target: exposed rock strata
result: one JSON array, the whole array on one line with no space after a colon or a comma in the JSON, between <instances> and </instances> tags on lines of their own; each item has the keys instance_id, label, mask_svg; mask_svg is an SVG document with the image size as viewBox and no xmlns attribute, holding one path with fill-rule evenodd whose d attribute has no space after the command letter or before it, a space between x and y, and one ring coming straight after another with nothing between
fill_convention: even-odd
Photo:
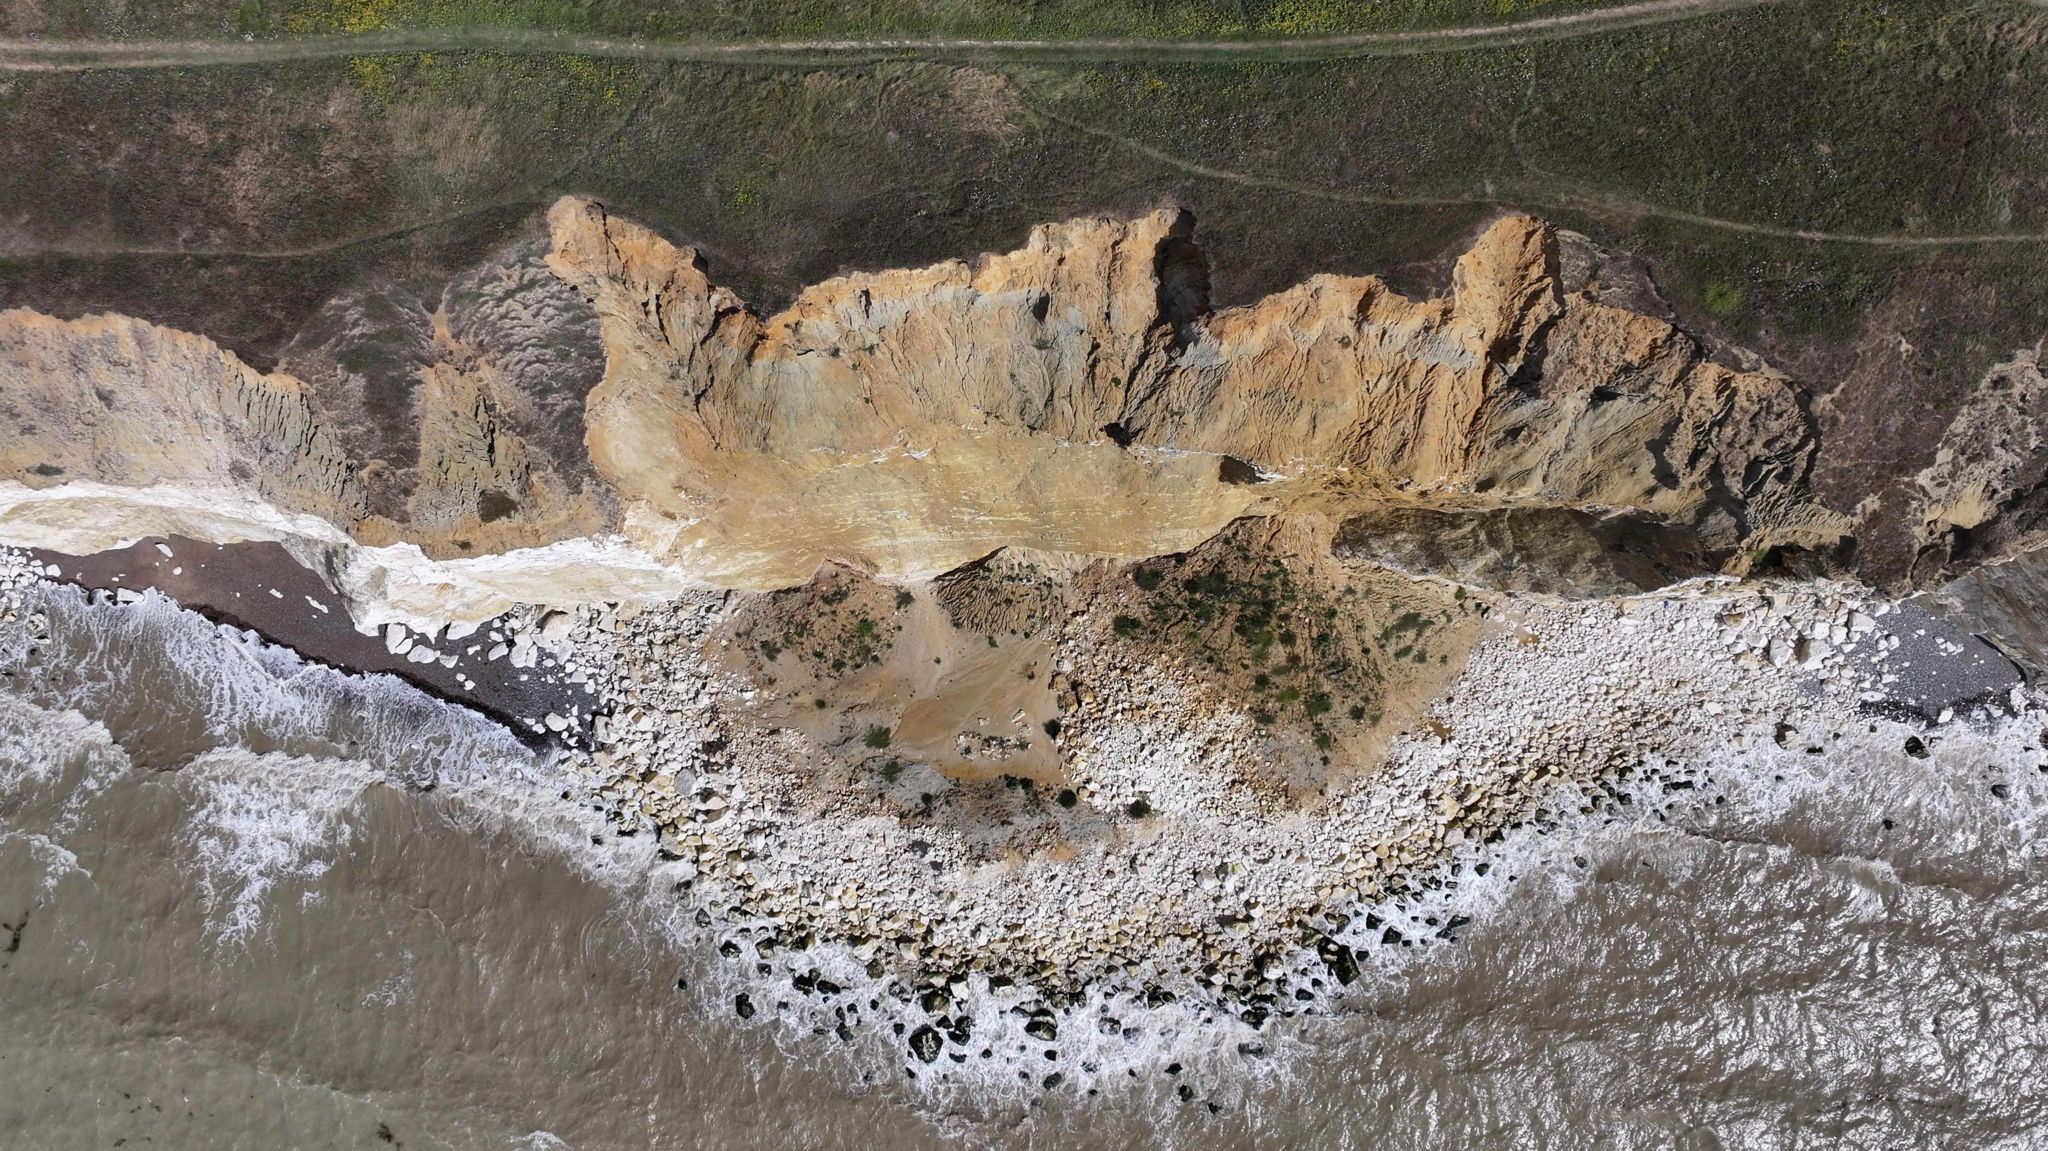
<instances>
[{"instance_id":1,"label":"exposed rock strata","mask_svg":"<svg viewBox=\"0 0 2048 1151\"><path fill-rule=\"evenodd\" d=\"M253 493L287 511L307 513L344 524L359 521L366 508L354 471L334 436L318 422L304 384L288 375L259 373L206 339L119 316L94 316L64 323L22 310L0 311L0 477L42 489L81 480L131 487L176 483L201 489Z\"/></svg>"},{"instance_id":2,"label":"exposed rock strata","mask_svg":"<svg viewBox=\"0 0 2048 1151\"><path fill-rule=\"evenodd\" d=\"M1633 508L1692 527L1723 550L1755 537L1825 542L1839 529L1805 507L1803 484L1811 440L1797 394L1785 379L1712 364L1670 324L1562 293L1552 231L1527 216L1500 219L1459 262L1450 296L1415 302L1371 278L1324 276L1245 307L1209 313L1186 214L1165 210L1129 221L1090 219L1036 229L1023 249L980 262L843 277L807 289L786 312L762 320L706 277L695 255L586 201L564 200L551 213L556 271L587 294L603 318L609 369L589 404L591 456L624 498L678 523L670 548L728 555L734 584L790 584L830 557L906 577L932 575L1010 543L1128 558L1185 548L1245 512L1397 502L1469 507L1568 506Z\"/></svg>"},{"instance_id":3,"label":"exposed rock strata","mask_svg":"<svg viewBox=\"0 0 2048 1151\"><path fill-rule=\"evenodd\" d=\"M1500 590L1579 598L1624 595L1666 586L1713 567L1694 533L1630 513L1601 515L1568 508L1510 509L1459 513L1417 508L1391 507L1361 514L1346 521L1333 543L1338 555L1400 572Z\"/></svg>"},{"instance_id":4,"label":"exposed rock strata","mask_svg":"<svg viewBox=\"0 0 2048 1151\"><path fill-rule=\"evenodd\" d=\"M2038 348L1993 368L1976 386L1945 433L1932 463L1915 477L1912 485L1917 521L1913 526L1918 552L1914 575L1930 581L1959 566L2007 558L2022 549L2048 514L2048 377L2044 376Z\"/></svg>"},{"instance_id":5,"label":"exposed rock strata","mask_svg":"<svg viewBox=\"0 0 2048 1151\"><path fill-rule=\"evenodd\" d=\"M1969 632L1992 639L2037 680L2048 673L2048 550L2035 550L2006 561L1986 564L1925 594L1925 604Z\"/></svg>"}]
</instances>

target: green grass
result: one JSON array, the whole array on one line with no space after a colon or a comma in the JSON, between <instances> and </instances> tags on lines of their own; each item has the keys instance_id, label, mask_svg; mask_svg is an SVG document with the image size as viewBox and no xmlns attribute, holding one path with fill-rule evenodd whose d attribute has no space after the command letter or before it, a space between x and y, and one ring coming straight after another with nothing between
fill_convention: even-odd
<instances>
[{"instance_id":1,"label":"green grass","mask_svg":"<svg viewBox=\"0 0 2048 1151\"><path fill-rule=\"evenodd\" d=\"M13 18L13 32L34 31L59 35L202 36L362 33L394 28L505 27L591 34L726 40L768 37L845 36L957 36L1054 39L1093 36L1173 38L1276 37L1514 22L1574 10L1605 6L1602 0L1044 0L741 0L656 4L618 0L245 0L232 6L194 0L134 0L117 8L94 0L50 0Z\"/></svg>"},{"instance_id":2,"label":"green grass","mask_svg":"<svg viewBox=\"0 0 2048 1151\"><path fill-rule=\"evenodd\" d=\"M1353 591L1336 592L1318 580L1299 578L1280 557L1257 554L1243 543L1225 547L1214 542L1186 556L1161 558L1132 569L1133 583L1146 591L1138 606L1146 616L1117 615L1112 628L1125 639L1144 637L1167 646L1248 705L1247 711L1257 724L1300 723L1322 752L1330 751L1332 723L1363 724L1385 689L1393 664L1414 657L1420 637L1451 618L1448 612L1433 618L1408 610L1375 630L1373 609Z\"/></svg>"}]
</instances>

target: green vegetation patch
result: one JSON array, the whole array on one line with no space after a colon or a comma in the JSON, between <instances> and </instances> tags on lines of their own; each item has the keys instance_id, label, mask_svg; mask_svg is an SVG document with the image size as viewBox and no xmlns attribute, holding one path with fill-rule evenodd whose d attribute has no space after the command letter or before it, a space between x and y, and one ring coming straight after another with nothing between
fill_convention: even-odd
<instances>
[{"instance_id":1,"label":"green vegetation patch","mask_svg":"<svg viewBox=\"0 0 2048 1151\"><path fill-rule=\"evenodd\" d=\"M883 662L901 630L892 590L837 570L825 573L805 588L776 593L753 603L735 619L732 632L739 648L756 656L760 674L772 682L779 660L791 659L812 675L827 678L843 678Z\"/></svg>"},{"instance_id":2,"label":"green vegetation patch","mask_svg":"<svg viewBox=\"0 0 2048 1151\"><path fill-rule=\"evenodd\" d=\"M1398 665L1444 656L1445 627L1468 609L1457 603L1429 610L1380 601L1318 573L1306 562L1246 541L1242 532L1231 532L1188 554L1147 561L1128 570L1131 606L1111 618L1111 631L1123 641L1159 646L1198 668L1229 698L1247 701L1249 714L1261 725L1298 727L1326 754L1341 730L1364 730L1380 723L1381 703L1401 673Z\"/></svg>"}]
</instances>

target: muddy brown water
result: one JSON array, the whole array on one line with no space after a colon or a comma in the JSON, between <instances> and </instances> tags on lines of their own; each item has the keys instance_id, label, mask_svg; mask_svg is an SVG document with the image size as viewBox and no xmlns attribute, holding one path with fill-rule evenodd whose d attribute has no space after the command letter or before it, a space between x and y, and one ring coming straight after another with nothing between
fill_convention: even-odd
<instances>
[{"instance_id":1,"label":"muddy brown water","mask_svg":"<svg viewBox=\"0 0 2048 1151\"><path fill-rule=\"evenodd\" d=\"M1363 982L1327 1016L1269 1027L1262 1054L1229 1056L1088 1094L987 1081L946 1095L905 1079L888 1042L848 1041L788 1024L767 987L751 1020L734 1012L735 976L685 898L648 898L652 845L608 836L589 810L561 799L546 762L487 723L394 683L347 678L235 640L165 604L91 607L67 589L52 594L52 635L33 674L0 678L0 1146L41 1148L1132 1148L1589 1148L2038 1147L2048 1143L2048 776L2040 750L1956 726L1921 761L1858 747L1725 766L1726 801L1698 816L1638 819L1499 845L1489 859L1501 885L1456 938ZM20 667L22 637L0 628L0 666Z\"/></svg>"}]
</instances>

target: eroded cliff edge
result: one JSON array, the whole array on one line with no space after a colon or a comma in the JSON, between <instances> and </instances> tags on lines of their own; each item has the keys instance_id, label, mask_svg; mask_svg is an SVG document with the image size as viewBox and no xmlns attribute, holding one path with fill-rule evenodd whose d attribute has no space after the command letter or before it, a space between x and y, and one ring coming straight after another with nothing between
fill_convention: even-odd
<instances>
[{"instance_id":1,"label":"eroded cliff edge","mask_svg":"<svg viewBox=\"0 0 2048 1151\"><path fill-rule=\"evenodd\" d=\"M1128 561L1190 549L1242 515L1310 515L1357 556L1485 581L1502 531L1543 542L1545 571L1610 571L1630 551L1631 584L1784 562L1854 575L1858 534L1907 523L1922 557L1907 582L1931 586L1968 567L2025 553L2036 541L2038 368L2025 352L1975 387L1934 468L1898 483L1881 477L1854 515L1823 509L1808 487L1816 446L1805 386L1772 371L1726 367L1665 319L1615 306L1585 240L1520 214L1497 218L1456 262L1447 293L1414 300L1372 277L1323 276L1244 306L1213 310L1191 218L1178 210L1039 226L1019 249L975 262L847 275L815 285L766 318L712 279L698 254L583 198L565 197L534 234L435 291L371 282L332 300L266 374L206 338L111 314L63 320L21 309L0 315L0 536L80 552L154 534L285 540L334 577L370 615L483 617L515 601L560 602L706 586L761 590L802 585L826 562L905 582L928 578L1007 547ZM1569 594L1581 581L1534 573L1509 583Z\"/></svg>"},{"instance_id":2,"label":"eroded cliff edge","mask_svg":"<svg viewBox=\"0 0 2048 1151\"><path fill-rule=\"evenodd\" d=\"M831 560L893 579L926 578L1007 546L1128 559L1187 549L1246 513L1311 512L1335 520L1379 508L1627 510L1693 535L1713 566L1738 566L1771 546L1828 547L1847 526L1809 501L1804 485L1814 442L1796 385L1779 376L1718 365L1668 322L1609 306L1560 277L1557 232L1526 215L1499 218L1458 261L1448 295L1410 300L1373 277L1324 276L1243 307L1211 311L1190 217L1175 210L1038 227L1020 249L978 262L843 276L811 287L783 312L763 318L709 278L698 255L585 199L565 198L548 213L548 235L434 299L342 300L266 375L203 338L112 315L64 321L22 310L0 314L0 476L18 486L9 521L65 519L19 493L101 484L92 512L70 508L74 534L131 537L195 525L191 509L167 526L136 489L171 488L321 519L365 546L408 543L444 561L617 533L693 582L755 590L798 585ZM531 363L551 337L602 373L595 381ZM118 509L103 488L138 494Z\"/></svg>"},{"instance_id":3,"label":"eroded cliff edge","mask_svg":"<svg viewBox=\"0 0 2048 1151\"><path fill-rule=\"evenodd\" d=\"M1455 508L1570 507L1635 510L1683 525L1727 555L1752 542L1822 542L1833 527L1803 499L1811 437L1795 389L1782 378L1714 365L1670 325L1563 291L1553 230L1524 215L1499 219L1459 261L1449 296L1411 301L1374 278L1325 276L1244 307L1210 312L1187 216L1164 210L1131 221L1085 220L1036 229L1023 249L980 262L839 278L805 291L786 312L761 320L705 278L696 257L588 202L562 201L552 212L552 267L593 301L603 319L609 370L588 404L591 458L627 501L688 524L668 547L731 556L724 579L751 586L797 583L829 557L908 579L931 575L1007 545L1128 558L1184 549L1244 513L1311 509L1339 517L1358 507L1396 502Z\"/></svg>"}]
</instances>

